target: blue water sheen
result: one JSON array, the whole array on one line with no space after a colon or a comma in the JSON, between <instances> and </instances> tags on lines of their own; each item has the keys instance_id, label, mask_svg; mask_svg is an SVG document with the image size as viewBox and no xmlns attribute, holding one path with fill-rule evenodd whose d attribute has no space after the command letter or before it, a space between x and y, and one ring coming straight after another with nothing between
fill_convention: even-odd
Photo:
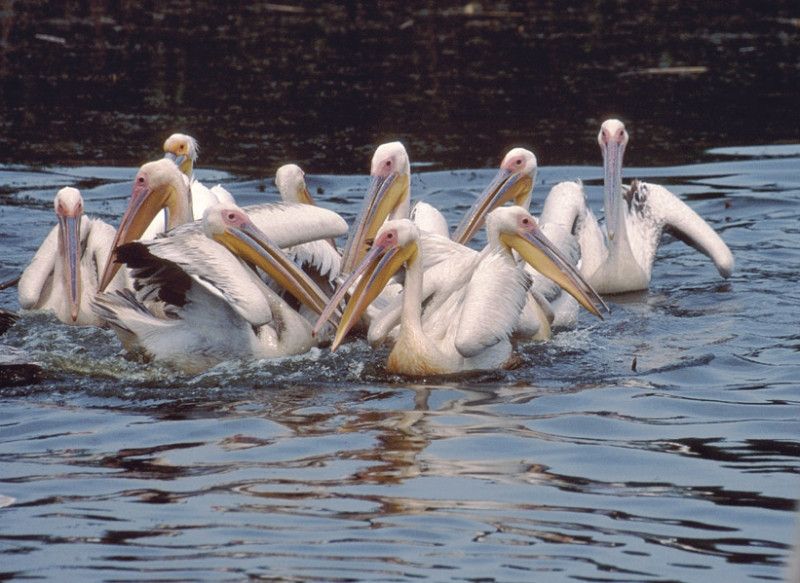
<instances>
[{"instance_id":1,"label":"blue water sheen","mask_svg":"<svg viewBox=\"0 0 800 583\"><path fill-rule=\"evenodd\" d=\"M800 493L799 245L800 187L797 145L714 150L720 160L685 166L625 169L625 175L665 183L719 231L736 256L736 269L730 280L722 280L708 259L667 236L660 248L650 291L609 298L613 314L603 322L584 314L574 329L557 331L551 342L518 346L522 364L514 369L431 379L408 379L384 373L386 350L371 350L362 339L344 344L335 354L323 349L274 361L226 362L195 376L180 375L163 366L126 357L112 331L64 326L47 314L25 314L2 341L31 353L45 371L37 384L0 388L0 573L6 580L155 581L649 581L781 581L795 531L795 505ZM34 168L0 168L0 279L21 271L53 224L52 198L61 185L80 186L88 213L116 223L125 207L135 169L106 167ZM494 174L492 169L434 171L422 164L413 168L412 196L440 206L453 226ZM306 180L318 203L353 219L369 181L366 176L309 175ZM544 167L538 174L532 210L537 213L550 186L560 180L582 178L593 207L601 213L602 177L599 167ZM208 183L223 182L243 205L277 198L271 178L202 170L199 177ZM1 307L18 310L14 289L0 291Z\"/></svg>"}]
</instances>

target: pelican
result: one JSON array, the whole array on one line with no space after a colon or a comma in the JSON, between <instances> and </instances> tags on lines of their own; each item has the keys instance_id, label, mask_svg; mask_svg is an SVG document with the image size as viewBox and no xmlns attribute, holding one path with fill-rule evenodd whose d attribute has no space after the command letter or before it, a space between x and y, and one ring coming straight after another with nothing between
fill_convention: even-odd
<instances>
[{"instance_id":1,"label":"pelican","mask_svg":"<svg viewBox=\"0 0 800 583\"><path fill-rule=\"evenodd\" d=\"M373 155L370 173L372 180L355 225L351 231L344 248L342 268L343 273L349 274L367 253L367 241L372 239L385 220L389 219L408 218L410 210L410 163L405 147L399 142L391 142L380 145Z\"/></svg>"},{"instance_id":2,"label":"pelican","mask_svg":"<svg viewBox=\"0 0 800 583\"><path fill-rule=\"evenodd\" d=\"M199 145L193 137L182 133L174 133L166 139L163 145L165 157L174 161L189 179L192 204L193 218L198 219L202 218L205 209L221 202L235 204L233 195L219 184L209 189L195 177L194 166L199 154Z\"/></svg>"},{"instance_id":3,"label":"pelican","mask_svg":"<svg viewBox=\"0 0 800 583\"><path fill-rule=\"evenodd\" d=\"M576 234L581 241L581 270L588 280L600 293L611 294L648 289L656 252L663 232L672 234L711 258L723 278L731 276L734 266L734 260L729 248L715 231L689 206L662 186L635 180L627 187L622 186L622 159L629 138L624 124L615 118L604 121L597 138L604 157L604 199L605 233L599 227L583 196L570 199L571 210L562 219L564 226ZM560 198L562 191L555 188L548 197Z\"/></svg>"},{"instance_id":4,"label":"pelican","mask_svg":"<svg viewBox=\"0 0 800 583\"><path fill-rule=\"evenodd\" d=\"M412 208L410 196L410 161L405 147L399 141L380 144L373 155L370 174L372 179L354 227L351 231L343 252L342 272L347 275L367 252L367 242L373 239L376 232L384 221L411 217L425 235L429 230L437 234L445 233L449 230L443 215L430 204L419 201Z\"/></svg>"},{"instance_id":5,"label":"pelican","mask_svg":"<svg viewBox=\"0 0 800 583\"><path fill-rule=\"evenodd\" d=\"M466 245L482 226L488 213L508 202L529 210L538 164L534 153L524 148L518 147L512 149L504 156L497 174L463 217L453 235L453 240ZM515 336L521 339L544 340L551 336L553 328L575 325L581 305L561 287L526 263L524 268L532 279L528 297ZM565 236L562 226L553 223L544 214L539 217L538 224L545 235L561 252L572 265L580 266L579 250L571 235Z\"/></svg>"},{"instance_id":6,"label":"pelican","mask_svg":"<svg viewBox=\"0 0 800 583\"><path fill-rule=\"evenodd\" d=\"M284 250L302 266L306 266L331 282L339 275L341 268L341 258L333 238L310 241ZM276 173L275 182L282 200L287 202L317 206L308 190L303 170L297 164L285 164L278 169Z\"/></svg>"},{"instance_id":7,"label":"pelican","mask_svg":"<svg viewBox=\"0 0 800 583\"><path fill-rule=\"evenodd\" d=\"M232 194L218 184L210 189L201 183L195 176L194 167L199 151L199 146L194 138L186 134L174 133L166 139L163 145L164 157L174 162L185 176L188 183L186 195L191 202L191 219L201 219L205 209L219 202L235 203ZM168 220L166 209L156 215L140 237L144 239L152 239L169 229Z\"/></svg>"},{"instance_id":8,"label":"pelican","mask_svg":"<svg viewBox=\"0 0 800 583\"><path fill-rule=\"evenodd\" d=\"M126 349L144 352L148 357L189 374L195 374L224 360L269 358L304 353L316 344L310 323L263 283L251 266L255 265L277 280L298 299L320 313L329 299L280 249L254 222L244 210L231 204L220 203L205 210L202 224L192 223L173 230L166 236L154 240L125 243L117 249L117 260L132 269L136 293L126 290L115 294L99 293L94 302L94 309L117 333ZM298 224L299 229L307 228L314 220ZM158 310L151 309L155 299L161 304Z\"/></svg>"},{"instance_id":9,"label":"pelican","mask_svg":"<svg viewBox=\"0 0 800 583\"><path fill-rule=\"evenodd\" d=\"M529 209L532 194L532 190L538 168L537 159L531 151L523 148L513 148L505 156L496 175L480 196L476 200L464 216L452 235L453 240L464 245L473 238L483 224L488 213L507 202Z\"/></svg>"},{"instance_id":10,"label":"pelican","mask_svg":"<svg viewBox=\"0 0 800 583\"><path fill-rule=\"evenodd\" d=\"M113 227L98 219L91 219L84 215L84 204L79 189L66 187L59 190L54 199L55 211L58 223L48 235L21 276L18 285L18 297L21 308L27 310L50 310L64 323L81 326L102 324L90 309L89 302L98 290L99 272L106 264L115 232ZM124 273L112 281L112 287L124 286L126 282Z\"/></svg>"},{"instance_id":11,"label":"pelican","mask_svg":"<svg viewBox=\"0 0 800 583\"><path fill-rule=\"evenodd\" d=\"M182 173L171 160L165 158L141 165L136 175L129 203L114 237L108 248L108 255L98 289L103 292L109 283L119 270L120 264L114 261L114 249L124 242L135 240L143 236L148 226L162 209L166 209L167 215L166 227L168 231L193 220L190 203L189 186Z\"/></svg>"},{"instance_id":12,"label":"pelican","mask_svg":"<svg viewBox=\"0 0 800 583\"><path fill-rule=\"evenodd\" d=\"M511 254L512 248L526 261L535 265L578 297L586 308L602 318L593 301L603 302L582 279L578 272L564 261L542 234L532 216L520 206L496 209L487 218L488 244L483 251L470 255L473 265L468 267L458 260L459 268L447 270L447 276L442 278L447 287L431 297L427 297L423 279L435 272L430 270L423 272L423 255L425 247L420 243L420 231L412 221L405 219L387 221L378 231L373 246L339 289L318 321L315 330L325 322L328 312L334 308L352 285L356 286L347 303L331 347L334 351L359 317L397 270L405 265L406 273L400 308L400 331L386 365L387 372L419 376L501 368L513 364L510 336L525 302L528 280ZM388 330L393 326L382 321L396 318L396 308L384 312L371 326ZM427 302L426 312L438 303L437 317L425 321L422 302ZM372 342L382 340L370 334Z\"/></svg>"}]
</instances>

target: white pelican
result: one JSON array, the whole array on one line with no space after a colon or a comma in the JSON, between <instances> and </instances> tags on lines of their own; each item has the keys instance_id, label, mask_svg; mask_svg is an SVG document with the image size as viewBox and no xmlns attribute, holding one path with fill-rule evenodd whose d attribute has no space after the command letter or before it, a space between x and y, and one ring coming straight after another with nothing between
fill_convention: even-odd
<instances>
[{"instance_id":1,"label":"white pelican","mask_svg":"<svg viewBox=\"0 0 800 583\"><path fill-rule=\"evenodd\" d=\"M209 189L195 177L194 166L199 154L199 145L193 137L182 133L174 133L166 139L163 145L165 157L174 161L189 179L192 204L193 219L201 219L206 208L221 202L235 204L233 195L219 184Z\"/></svg>"},{"instance_id":2,"label":"white pelican","mask_svg":"<svg viewBox=\"0 0 800 583\"><path fill-rule=\"evenodd\" d=\"M399 142L391 142L380 145L374 153L371 164L372 181L365 197L354 227L351 231L343 253L342 273L348 274L366 253L368 244L384 221L402 218L412 218L424 235L430 232L437 234L446 234L448 230L447 223L442 214L430 204L420 201L416 203L412 209L410 195L410 161L405 147Z\"/></svg>"},{"instance_id":3,"label":"white pelican","mask_svg":"<svg viewBox=\"0 0 800 583\"><path fill-rule=\"evenodd\" d=\"M167 215L166 227L168 231L193 220L188 191L188 184L178 167L170 160L165 158L141 165L134 180L130 200L116 233L108 249L109 254L98 289L104 291L121 266L113 261L114 255L113 250L122 243L138 239L143 236L148 226L161 210L166 209Z\"/></svg>"},{"instance_id":4,"label":"white pelican","mask_svg":"<svg viewBox=\"0 0 800 583\"><path fill-rule=\"evenodd\" d=\"M174 162L185 176L189 186L185 193L191 202L191 216L193 220L201 219L205 209L220 202L235 203L232 194L218 184L210 189L197 180L194 171L194 165L199 153L199 147L196 140L191 136L179 133L174 133L166 139L163 145L164 157ZM144 239L151 239L168 230L168 221L166 209L156 215L140 237Z\"/></svg>"},{"instance_id":5,"label":"white pelican","mask_svg":"<svg viewBox=\"0 0 800 583\"><path fill-rule=\"evenodd\" d=\"M341 268L341 258L333 238L312 240L311 241L283 250L300 265L312 269L331 282L339 275ZM276 173L275 182L282 200L286 202L298 203L316 206L315 202L308 190L303 170L297 164L285 164L278 169Z\"/></svg>"},{"instance_id":6,"label":"white pelican","mask_svg":"<svg viewBox=\"0 0 800 583\"><path fill-rule=\"evenodd\" d=\"M628 136L623 122L610 118L602 124L598 137L604 160L604 199L605 233L600 230L584 198L571 202L574 206L571 215L564 219L564 226L576 233L581 242L581 268L590 283L601 293L612 294L647 289L650 281L654 259L663 232L670 233L711 258L721 275L726 278L731 275L735 261L728 247L716 232L689 206L662 186L636 180L628 187L622 187L622 159ZM558 195L554 189L548 197Z\"/></svg>"},{"instance_id":7,"label":"white pelican","mask_svg":"<svg viewBox=\"0 0 800 583\"><path fill-rule=\"evenodd\" d=\"M397 270L405 266L406 272L400 310L400 330L386 366L388 372L417 376L499 368L512 364L512 350L510 336L525 302L528 280L511 255L512 249L574 293L589 310L600 316L593 302L602 302L574 269L563 261L538 228L536 222L526 210L518 206L494 210L487 219L489 245L479 253L472 253L472 265L450 269L442 279L448 289L439 291L439 296L427 297L422 277L431 277L432 269L423 273L423 252L419 229L409 219L389 220L379 230L371 249L329 302L327 310L333 310L352 285L356 285L347 304L331 348L335 350L359 317ZM386 330L393 328L380 320L396 318L396 308L389 308L372 324ZM438 303L437 317L424 322L422 302L428 302L426 311ZM327 311L318 319L317 328L326 321Z\"/></svg>"},{"instance_id":8,"label":"white pelican","mask_svg":"<svg viewBox=\"0 0 800 583\"><path fill-rule=\"evenodd\" d=\"M381 144L373 155L370 173L372 180L355 224L347 240L343 254L342 272L348 275L366 254L368 243L386 219L409 218L410 206L410 163L405 147L399 142Z\"/></svg>"},{"instance_id":9,"label":"white pelican","mask_svg":"<svg viewBox=\"0 0 800 583\"><path fill-rule=\"evenodd\" d=\"M531 151L523 148L513 148L504 156L497 174L463 217L453 234L452 239L458 243L465 244L472 239L482 226L488 213L509 201L528 210L530 205L532 190L538 168L537 159Z\"/></svg>"},{"instance_id":10,"label":"white pelican","mask_svg":"<svg viewBox=\"0 0 800 583\"><path fill-rule=\"evenodd\" d=\"M542 274L526 261L521 262L528 279L528 294L512 335L517 340L543 340L550 337L552 324L557 315L553 311L566 301L549 288L555 288L574 303L576 313L580 307L579 302L596 316L601 317L597 310L587 300L587 295L604 310L610 313L608 307L574 267L574 258L564 254L540 226L537 236L551 253L553 261L557 261L562 269L555 271L551 269ZM441 309L449 303L460 301L459 294L480 260L479 252L441 237L423 235L421 240L425 255L431 252L441 258L434 264L425 259L423 327L427 329L446 325L452 308ZM402 299L395 299L372 323L367 336L373 345L393 340L397 334ZM487 228L489 242L483 252L490 248L498 249L497 234L504 220L507 231L515 220L522 225L535 220L523 207L499 207L494 213L494 223ZM573 293L576 285L583 291L576 299ZM554 306L546 297L557 300ZM564 273L571 275L569 280L564 280ZM545 262L545 267L552 268L550 262Z\"/></svg>"},{"instance_id":11,"label":"white pelican","mask_svg":"<svg viewBox=\"0 0 800 583\"><path fill-rule=\"evenodd\" d=\"M517 147L510 150L505 156L495 177L463 217L453 235L453 240L466 245L480 228L489 212L508 202L526 209L530 206L533 187L538 168L536 156L529 150ZM541 340L549 338L553 327L573 326L577 319L580 307L577 301L554 282L541 274L528 264L523 265L532 279L529 295L515 336L522 339ZM542 214L537 223L547 237L573 265L579 266L580 254L572 236L564 236L563 229L560 225L551 223L548 217Z\"/></svg>"},{"instance_id":12,"label":"white pelican","mask_svg":"<svg viewBox=\"0 0 800 583\"><path fill-rule=\"evenodd\" d=\"M277 280L298 299L318 312L323 310L328 299L252 220L245 211L233 205L221 203L206 210L201 229L197 222L172 230L167 236L148 241L127 243L117 248L117 259L132 269L136 293L129 290L114 294L100 293L93 302L98 315L112 326L128 350L141 350L152 359L193 375L224 360L270 358L307 352L315 344L310 323L265 285L250 265L255 265ZM313 227L312 220L295 224L298 229Z\"/></svg>"},{"instance_id":13,"label":"white pelican","mask_svg":"<svg viewBox=\"0 0 800 583\"><path fill-rule=\"evenodd\" d=\"M56 194L54 202L58 223L48 235L21 276L18 285L18 297L21 308L28 310L51 310L64 323L76 325L102 325L90 308L89 303L97 291L100 271L106 265L115 233L114 228L101 220L91 219L84 215L83 199L79 191L71 187L64 187ZM120 287L126 284L125 274L120 274L112 281L112 287Z\"/></svg>"}]
</instances>

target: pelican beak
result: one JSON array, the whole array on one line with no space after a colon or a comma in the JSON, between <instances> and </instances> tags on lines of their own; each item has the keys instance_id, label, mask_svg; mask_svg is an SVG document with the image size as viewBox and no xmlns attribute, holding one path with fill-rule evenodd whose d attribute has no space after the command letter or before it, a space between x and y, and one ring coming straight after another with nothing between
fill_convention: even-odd
<instances>
[{"instance_id":1,"label":"pelican beak","mask_svg":"<svg viewBox=\"0 0 800 583\"><path fill-rule=\"evenodd\" d=\"M337 308L347 292L355 283L355 287L346 306L331 346L332 351L336 349L372 301L377 297L394 274L407 262L413 261L418 253L418 247L415 242L403 247L394 245L384 246L376 243L346 280L339 287L315 325L313 334L317 334L329 318L332 311Z\"/></svg>"},{"instance_id":2,"label":"pelican beak","mask_svg":"<svg viewBox=\"0 0 800 583\"><path fill-rule=\"evenodd\" d=\"M533 185L533 177L520 172L513 172L502 167L492 181L463 217L452 236L452 240L464 245L472 239L485 222L486 215L494 209L510 201L519 206L528 207Z\"/></svg>"},{"instance_id":3,"label":"pelican beak","mask_svg":"<svg viewBox=\"0 0 800 583\"><path fill-rule=\"evenodd\" d=\"M68 291L71 317L73 321L77 320L79 314L82 285L80 273L81 246L80 239L80 233L81 213L58 215L60 236L59 245L59 251L68 267L65 271L65 285Z\"/></svg>"},{"instance_id":4,"label":"pelican beak","mask_svg":"<svg viewBox=\"0 0 800 583\"><path fill-rule=\"evenodd\" d=\"M522 258L538 271L556 283L576 299L587 310L601 319L605 319L595 305L599 304L604 311L610 314L610 309L600 296L572 264L543 233L535 223L531 222L530 226L525 230L512 234L500 233L499 238L504 245L517 251Z\"/></svg>"},{"instance_id":5,"label":"pelican beak","mask_svg":"<svg viewBox=\"0 0 800 583\"><path fill-rule=\"evenodd\" d=\"M179 155L175 153L170 151L166 151L164 157L173 161L179 168L182 172L188 176L192 170L192 163L184 153Z\"/></svg>"},{"instance_id":6,"label":"pelican beak","mask_svg":"<svg viewBox=\"0 0 800 583\"><path fill-rule=\"evenodd\" d=\"M625 144L614 141L608 141L601 144L603 157L604 181L604 202L605 222L609 239L613 239L618 228L619 214L622 195L622 167Z\"/></svg>"},{"instance_id":7,"label":"pelican beak","mask_svg":"<svg viewBox=\"0 0 800 583\"><path fill-rule=\"evenodd\" d=\"M112 245L112 251L105 266L98 290L103 291L115 276L121 266L115 262L115 249L120 245L140 238L157 214L165 207L169 210L174 208L174 201L181 195L172 184L166 184L151 188L147 180L140 180L137 175L128 206L124 214Z\"/></svg>"},{"instance_id":8,"label":"pelican beak","mask_svg":"<svg viewBox=\"0 0 800 583\"><path fill-rule=\"evenodd\" d=\"M373 238L393 209L397 207L408 194L410 186L410 177L406 174L399 174L395 172L385 177L374 176L356 224L347 241L343 255L342 273L349 274L366 254L366 241Z\"/></svg>"},{"instance_id":9,"label":"pelican beak","mask_svg":"<svg viewBox=\"0 0 800 583\"><path fill-rule=\"evenodd\" d=\"M297 194L298 202L311 205L316 206L316 203L308 190L307 186L304 183L300 189L299 187Z\"/></svg>"},{"instance_id":10,"label":"pelican beak","mask_svg":"<svg viewBox=\"0 0 800 583\"><path fill-rule=\"evenodd\" d=\"M215 240L243 259L261 268L268 274L284 289L309 308L318 314L322 313L328 303L328 298L315 282L286 255L281 248L271 241L268 236L249 221L234 227L229 227L220 234L212 235Z\"/></svg>"}]
</instances>

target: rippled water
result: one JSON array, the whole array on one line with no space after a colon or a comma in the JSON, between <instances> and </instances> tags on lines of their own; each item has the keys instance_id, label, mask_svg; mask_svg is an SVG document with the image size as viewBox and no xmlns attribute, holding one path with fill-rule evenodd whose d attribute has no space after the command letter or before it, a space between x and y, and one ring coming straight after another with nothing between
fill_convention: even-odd
<instances>
[{"instance_id":1,"label":"rippled water","mask_svg":"<svg viewBox=\"0 0 800 583\"><path fill-rule=\"evenodd\" d=\"M800 379L799 288L800 146L714 151L724 161L676 167L626 169L626 175L666 183L713 224L734 251L737 271L723 282L707 259L675 240L664 240L649 292L609 298L614 312L604 323L583 315L575 329L559 331L549 343L519 346L523 364L514 370L414 381L384 374L385 353L352 341L333 354L323 350L275 361L225 363L193 378L124 357L112 332L63 326L45 314L28 314L9 331L3 342L30 352L44 367L40 383L0 389L0 578L5 580L192 581L681 581L781 581L794 530L796 500L800 494ZM72 183L82 188L88 212L116 224L125 205L134 168L55 168L1 167L0 172L0 279L9 279L25 265L54 222L51 200L59 187ZM414 167L413 195L445 209L452 225L491 177L493 170L430 172ZM307 180L319 203L352 218L369 180L364 176L311 176ZM598 167L542 167L534 192L534 212L556 180L583 178L595 209L603 197ZM277 196L270 179L206 171L199 175L206 182L224 181L242 205ZM1 307L18 309L14 290L0 292Z\"/></svg>"}]
</instances>

